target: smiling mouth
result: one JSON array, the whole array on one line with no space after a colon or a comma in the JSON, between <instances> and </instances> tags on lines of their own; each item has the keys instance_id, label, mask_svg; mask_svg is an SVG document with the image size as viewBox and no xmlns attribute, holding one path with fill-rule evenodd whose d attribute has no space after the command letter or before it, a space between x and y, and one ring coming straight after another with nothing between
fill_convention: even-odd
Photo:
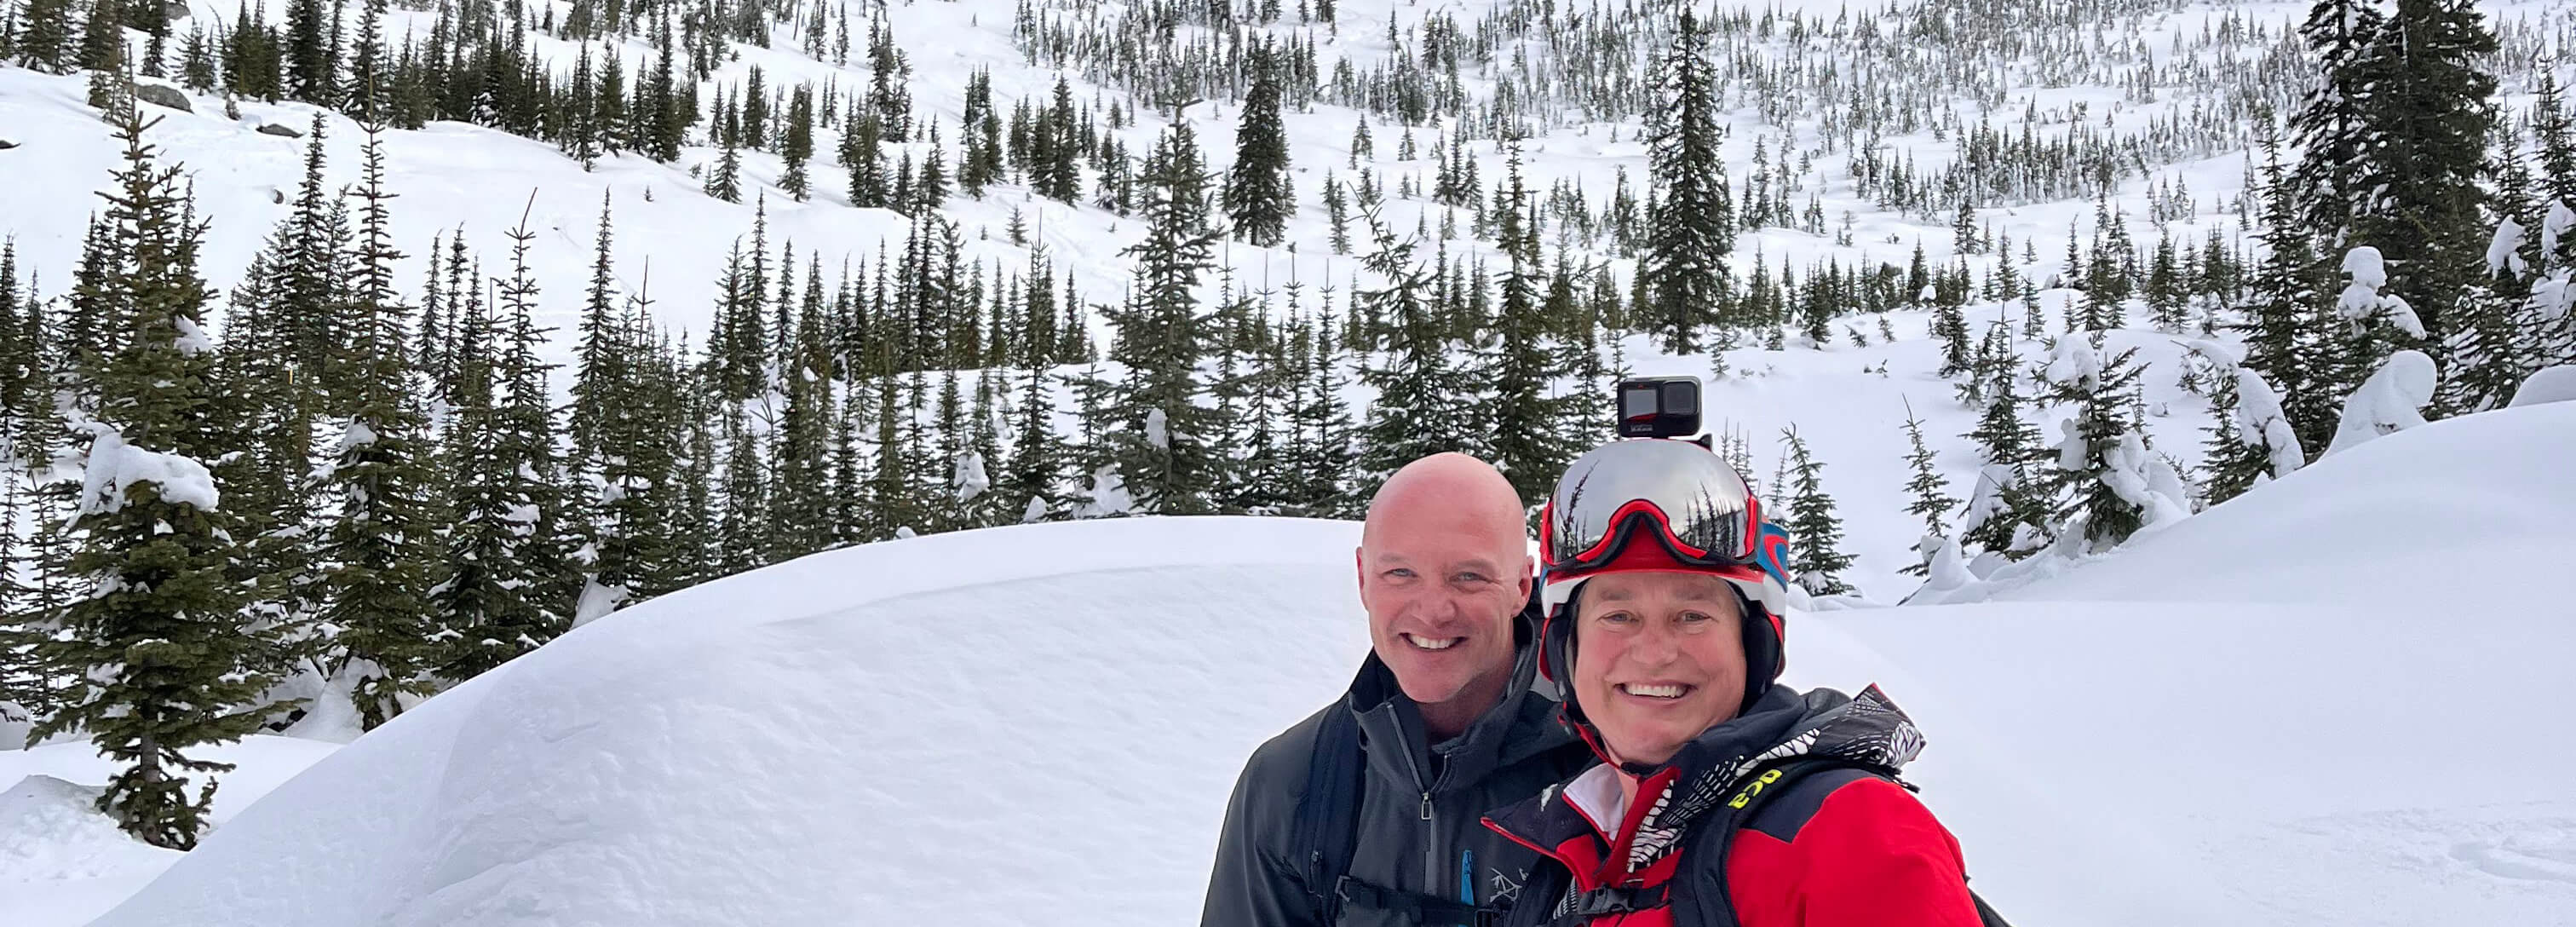
<instances>
[{"instance_id":1,"label":"smiling mouth","mask_svg":"<svg viewBox=\"0 0 2576 927\"><path fill-rule=\"evenodd\" d=\"M1434 638L1402 632L1399 636L1416 649L1435 652L1449 649L1463 642L1465 637Z\"/></svg>"},{"instance_id":2,"label":"smiling mouth","mask_svg":"<svg viewBox=\"0 0 2576 927\"><path fill-rule=\"evenodd\" d=\"M1616 688L1623 693L1636 697L1663 700L1678 700L1698 687L1685 684L1673 683L1655 684L1651 683L1621 683Z\"/></svg>"}]
</instances>

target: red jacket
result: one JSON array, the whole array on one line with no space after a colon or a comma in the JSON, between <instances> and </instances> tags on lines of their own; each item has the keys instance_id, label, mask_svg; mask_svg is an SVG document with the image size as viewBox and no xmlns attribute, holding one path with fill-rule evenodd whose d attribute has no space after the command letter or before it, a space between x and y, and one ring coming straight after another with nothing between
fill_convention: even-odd
<instances>
[{"instance_id":1,"label":"red jacket","mask_svg":"<svg viewBox=\"0 0 2576 927\"><path fill-rule=\"evenodd\" d=\"M1920 748L1920 735L1874 686L1849 703L1826 691L1807 698L1777 686L1743 716L1716 727L1639 784L1636 801L1610 821L1617 809L1616 770L1606 764L1487 817L1485 825L1554 861L1526 885L1506 924L1638 927L1978 927L1980 919L1967 891L1962 855L1956 841L1911 793L1885 776L1853 767L1807 773L1760 800L1748 819L1728 813L1732 802L1759 794L1762 776L1747 774L1802 755L1846 759L1894 772ZM1732 830L1723 845L1711 827Z\"/></svg>"}]
</instances>

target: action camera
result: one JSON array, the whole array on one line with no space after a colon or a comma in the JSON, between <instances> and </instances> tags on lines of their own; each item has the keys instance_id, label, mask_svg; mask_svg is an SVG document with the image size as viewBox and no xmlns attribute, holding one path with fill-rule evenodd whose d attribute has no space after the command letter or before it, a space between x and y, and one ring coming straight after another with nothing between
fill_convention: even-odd
<instances>
[{"instance_id":1,"label":"action camera","mask_svg":"<svg viewBox=\"0 0 2576 927\"><path fill-rule=\"evenodd\" d=\"M1689 438L1701 431L1701 383L1696 377L1677 376L1629 379L1621 382L1618 391L1618 435L1622 438Z\"/></svg>"}]
</instances>

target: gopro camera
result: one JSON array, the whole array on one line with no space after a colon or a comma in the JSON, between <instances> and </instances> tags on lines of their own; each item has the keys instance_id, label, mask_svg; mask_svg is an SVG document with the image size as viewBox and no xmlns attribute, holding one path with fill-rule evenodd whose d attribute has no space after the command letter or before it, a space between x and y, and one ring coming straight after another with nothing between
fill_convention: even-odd
<instances>
[{"instance_id":1,"label":"gopro camera","mask_svg":"<svg viewBox=\"0 0 2576 927\"><path fill-rule=\"evenodd\" d=\"M1701 431L1701 383L1695 376L1637 378L1622 381L1618 389L1618 435L1622 438L1689 438Z\"/></svg>"}]
</instances>

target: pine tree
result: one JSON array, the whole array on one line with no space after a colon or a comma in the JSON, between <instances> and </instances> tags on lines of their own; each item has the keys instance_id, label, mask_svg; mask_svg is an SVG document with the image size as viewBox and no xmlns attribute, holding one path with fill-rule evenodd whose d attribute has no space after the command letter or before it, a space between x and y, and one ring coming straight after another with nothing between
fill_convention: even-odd
<instances>
[{"instance_id":1,"label":"pine tree","mask_svg":"<svg viewBox=\"0 0 2576 927\"><path fill-rule=\"evenodd\" d=\"M2221 366L2212 393L2213 422L2204 463L2205 478L2202 483L2208 505L2217 505L2305 464L2296 434L2283 416L2280 397L2260 375L2249 368Z\"/></svg>"},{"instance_id":2,"label":"pine tree","mask_svg":"<svg viewBox=\"0 0 2576 927\"><path fill-rule=\"evenodd\" d=\"M1574 375L1572 351L1555 337L1543 303L1544 267L1537 230L1537 205L1523 185L1519 147L1510 149L1504 189L1495 202L1496 242L1510 262L1500 281L1500 306L1491 331L1496 341L1476 379L1494 388L1481 419L1489 424L1492 440L1490 461L1509 478L1523 501L1546 499L1559 475L1583 448L1571 440L1580 430L1580 408L1568 397L1557 394L1556 381Z\"/></svg>"},{"instance_id":3,"label":"pine tree","mask_svg":"<svg viewBox=\"0 0 2576 927\"><path fill-rule=\"evenodd\" d=\"M1362 211L1376 246L1362 261L1364 268L1385 282L1381 287L1357 293L1357 307L1366 318L1380 320L1384 353L1377 364L1363 366L1360 379L1377 393L1363 430L1359 460L1360 484L1351 488L1366 495L1404 464L1443 451L1485 452L1483 436L1470 426L1468 400L1471 394L1462 372L1453 366L1451 337L1436 315L1426 292L1433 281L1413 259L1413 241L1398 243L1382 223L1374 206Z\"/></svg>"},{"instance_id":4,"label":"pine tree","mask_svg":"<svg viewBox=\"0 0 2576 927\"><path fill-rule=\"evenodd\" d=\"M1917 545L1923 556L1922 560L1905 568L1900 572L1918 576L1927 575L1932 552L1939 550L1946 514L1961 501L1946 494L1947 485L1936 469L1936 456L1925 444L1921 430L1922 423L1913 413L1908 405L1909 416L1904 426L1910 446L1907 462L1913 473L1905 489L1912 496L1906 511L1925 520L1925 544Z\"/></svg>"},{"instance_id":5,"label":"pine tree","mask_svg":"<svg viewBox=\"0 0 2576 927\"><path fill-rule=\"evenodd\" d=\"M99 416L83 425L90 435L74 531L81 542L65 566L93 589L50 615L40 655L70 680L29 739L85 729L104 757L123 766L96 802L126 832L157 846L183 850L194 847L217 785L211 778L190 799L187 772L228 772L233 766L185 755L193 747L234 741L256 729L265 710L257 700L271 682L252 665L264 640L244 633L237 620L237 594L224 575L239 552L214 482L202 462L217 452L222 424L211 419L215 348L202 329L208 293L195 265L203 229L177 182L178 168L156 166L141 118L129 113L119 131L127 153L107 199L115 248L119 323L128 333L98 379Z\"/></svg>"},{"instance_id":6,"label":"pine tree","mask_svg":"<svg viewBox=\"0 0 2576 927\"><path fill-rule=\"evenodd\" d=\"M804 201L809 195L806 164L813 154L813 130L814 112L810 85L799 85L792 93L780 150L786 162L786 169L780 183L797 201Z\"/></svg>"},{"instance_id":7,"label":"pine tree","mask_svg":"<svg viewBox=\"0 0 2576 927\"><path fill-rule=\"evenodd\" d=\"M2368 50L2374 84L2363 112L2368 140L2357 181L2353 236L2329 255L2362 245L2378 247L2388 258L2394 293L2415 310L2430 344L2440 345L2456 327L2451 320L2461 299L2478 290L2477 275L2490 227L2484 222L2486 145L2495 121L2495 77L2480 68L2498 43L2471 0L2399 0Z\"/></svg>"},{"instance_id":8,"label":"pine tree","mask_svg":"<svg viewBox=\"0 0 2576 927\"><path fill-rule=\"evenodd\" d=\"M425 603L438 563L434 527L439 519L430 495L438 481L427 439L428 423L402 343L406 311L394 292L390 264L402 256L391 246L380 127L370 125L363 158L363 218L355 255L357 275L351 282L352 336L346 366L359 377L352 387L353 406L322 487L338 509L316 540L318 621L336 628L329 668L347 682L363 728L371 730L403 711L403 698L432 693L433 642L440 630Z\"/></svg>"},{"instance_id":9,"label":"pine tree","mask_svg":"<svg viewBox=\"0 0 2576 927\"><path fill-rule=\"evenodd\" d=\"M1700 328L1712 323L1732 325L1734 320L1717 319L1718 307L1727 301L1726 256L1733 242L1732 202L1725 181L1712 76L1705 59L1705 38L1692 11L1683 9L1673 44L1660 65L1659 105L1651 114L1649 158L1657 200L1650 219L1651 230L1640 272L1647 282L1650 302L1642 313L1668 353L1683 354L1696 352Z\"/></svg>"},{"instance_id":10,"label":"pine tree","mask_svg":"<svg viewBox=\"0 0 2576 927\"><path fill-rule=\"evenodd\" d=\"M2102 360L2080 339L2070 337L2062 340L2047 370L2052 402L2074 406L2074 415L2062 423L2063 441L2059 444L2055 482L2061 533L2081 529L2087 552L2099 552L2118 545L2156 516L2153 484L2141 430L2143 426L2137 383L2143 369L2134 362L2136 348L2125 349Z\"/></svg>"},{"instance_id":11,"label":"pine tree","mask_svg":"<svg viewBox=\"0 0 2576 927\"><path fill-rule=\"evenodd\" d=\"M2296 199L2282 171L2277 139L2267 130L2261 143L2265 156L2263 175L2264 226L2260 236L2265 253L2250 282L2249 303L2241 307L2243 321L2237 325L2247 351L2242 364L2281 389L2283 411L2305 448L2321 452L2333 431L2337 398L2313 371L2320 360L2313 339L2325 323L2320 314L2326 298L2309 238L2297 223Z\"/></svg>"},{"instance_id":12,"label":"pine tree","mask_svg":"<svg viewBox=\"0 0 2576 927\"><path fill-rule=\"evenodd\" d=\"M1843 533L1832 498L1821 487L1822 464L1813 459L1805 442L1792 426L1782 432L1789 451L1783 457L1795 481L1786 488L1789 533L1795 540L1790 567L1797 581L1811 596L1851 594L1855 589L1839 575L1853 564L1855 557L1842 551Z\"/></svg>"},{"instance_id":13,"label":"pine tree","mask_svg":"<svg viewBox=\"0 0 2576 927\"><path fill-rule=\"evenodd\" d=\"M535 355L544 332L532 321L538 289L526 261L533 234L522 227L511 230L511 276L499 284L492 354L476 367L471 403L457 410L452 440L462 453L455 456L457 486L446 558L448 573L428 597L441 625L456 631L440 664L440 675L453 680L468 679L538 647L567 629L572 615L575 569L561 543L566 503L559 482L545 365Z\"/></svg>"},{"instance_id":14,"label":"pine tree","mask_svg":"<svg viewBox=\"0 0 2576 927\"><path fill-rule=\"evenodd\" d=\"M1211 511L1220 464L1214 448L1223 432L1212 411L1197 401L1207 389L1196 369L1211 341L1196 310L1199 278L1213 263L1213 247L1220 234L1209 221L1208 182L1189 124L1178 122L1164 132L1145 171L1145 240L1121 252L1136 259L1135 281L1129 302L1112 314L1119 333L1110 356L1130 371L1108 412L1121 427L1113 437L1113 459L1140 512L1190 514Z\"/></svg>"},{"instance_id":15,"label":"pine tree","mask_svg":"<svg viewBox=\"0 0 2576 927\"><path fill-rule=\"evenodd\" d=\"M1271 55L1265 49L1256 49L1247 66L1253 73L1252 84L1245 99L1238 130L1235 162L1224 193L1224 207L1234 227L1255 246L1274 247L1284 240L1286 220L1295 210L1287 142L1280 112L1281 92Z\"/></svg>"}]
</instances>

